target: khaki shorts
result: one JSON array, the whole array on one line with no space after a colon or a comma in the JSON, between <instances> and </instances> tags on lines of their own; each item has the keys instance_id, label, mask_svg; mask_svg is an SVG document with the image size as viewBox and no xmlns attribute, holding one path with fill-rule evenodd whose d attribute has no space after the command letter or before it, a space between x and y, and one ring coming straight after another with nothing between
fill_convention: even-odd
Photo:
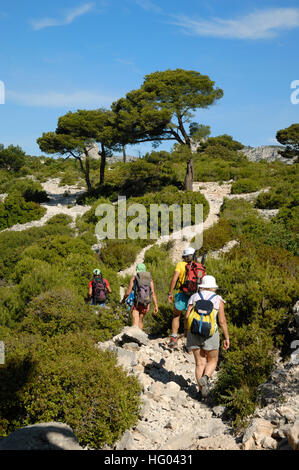
<instances>
[{"instance_id":1,"label":"khaki shorts","mask_svg":"<svg viewBox=\"0 0 299 470\"><path fill-rule=\"evenodd\" d=\"M204 338L199 335L191 333L192 332L187 332L187 337L186 348L191 351L195 349L197 349L201 348L207 351L216 350L218 350L220 346L220 341L219 332L217 331L214 335L207 339Z\"/></svg>"}]
</instances>

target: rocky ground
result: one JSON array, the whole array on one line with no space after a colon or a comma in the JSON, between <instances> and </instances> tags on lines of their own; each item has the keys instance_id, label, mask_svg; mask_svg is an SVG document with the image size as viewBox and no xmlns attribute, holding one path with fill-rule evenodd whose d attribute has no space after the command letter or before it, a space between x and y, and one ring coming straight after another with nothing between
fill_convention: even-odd
<instances>
[{"instance_id":1,"label":"rocky ground","mask_svg":"<svg viewBox=\"0 0 299 470\"><path fill-rule=\"evenodd\" d=\"M257 407L255 412L245 433L236 436L231 425L225 418L225 408L214 404L212 395L203 401L198 400L193 356L184 351L184 339L180 337L178 350L168 348L168 338L150 338L142 331L136 327L127 327L111 340L97 345L100 349L113 351L117 354L118 362L127 372L137 376L142 386L142 396L143 406L137 426L125 432L112 449L119 450L277 450L299 450L299 361L293 359L285 365L278 361L277 366L267 383L260 386L259 393L263 407ZM217 370L211 378L211 388L217 381Z\"/></svg>"},{"instance_id":2,"label":"rocky ground","mask_svg":"<svg viewBox=\"0 0 299 470\"><path fill-rule=\"evenodd\" d=\"M8 231L21 231L26 230L32 227L39 227L44 225L49 219L58 214L65 214L70 216L75 221L76 217L82 215L91 208L88 206L76 205L76 198L85 191L85 189L67 185L65 186L59 186L60 181L59 177L48 181L42 184L43 188L47 193L49 200L45 203L40 204L46 209L45 215L39 220L28 222L24 224L17 224L5 230Z\"/></svg>"}]
</instances>

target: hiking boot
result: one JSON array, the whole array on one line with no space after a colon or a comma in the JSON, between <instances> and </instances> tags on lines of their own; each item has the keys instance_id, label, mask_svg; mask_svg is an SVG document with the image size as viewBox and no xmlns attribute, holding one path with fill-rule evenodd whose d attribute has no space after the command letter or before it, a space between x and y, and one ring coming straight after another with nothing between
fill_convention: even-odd
<instances>
[{"instance_id":1,"label":"hiking boot","mask_svg":"<svg viewBox=\"0 0 299 470\"><path fill-rule=\"evenodd\" d=\"M177 348L178 344L178 337L171 336L170 341L168 345L171 348Z\"/></svg>"},{"instance_id":2,"label":"hiking boot","mask_svg":"<svg viewBox=\"0 0 299 470\"><path fill-rule=\"evenodd\" d=\"M199 379L199 384L201 387L201 393L203 398L207 397L210 388L209 379L207 375L205 375Z\"/></svg>"}]
</instances>

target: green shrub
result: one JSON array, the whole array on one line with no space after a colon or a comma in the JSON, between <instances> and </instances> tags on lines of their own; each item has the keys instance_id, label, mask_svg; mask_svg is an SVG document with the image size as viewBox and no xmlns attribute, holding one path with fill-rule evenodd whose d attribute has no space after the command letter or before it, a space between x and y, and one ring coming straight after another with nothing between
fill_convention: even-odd
<instances>
[{"instance_id":1,"label":"green shrub","mask_svg":"<svg viewBox=\"0 0 299 470\"><path fill-rule=\"evenodd\" d=\"M68 226L73 220L71 216L64 214L56 214L56 215L50 218L46 223L46 225L57 225Z\"/></svg>"},{"instance_id":2,"label":"green shrub","mask_svg":"<svg viewBox=\"0 0 299 470\"><path fill-rule=\"evenodd\" d=\"M231 191L232 194L237 194L254 192L258 190L259 189L259 185L257 181L252 179L246 178L241 178L232 184Z\"/></svg>"},{"instance_id":3,"label":"green shrub","mask_svg":"<svg viewBox=\"0 0 299 470\"><path fill-rule=\"evenodd\" d=\"M101 249L100 256L100 260L104 266L108 267L116 271L119 271L128 267L135 261L137 255L141 248L140 244L133 240L128 240L108 239L103 245Z\"/></svg>"},{"instance_id":4,"label":"green shrub","mask_svg":"<svg viewBox=\"0 0 299 470\"><path fill-rule=\"evenodd\" d=\"M17 317L21 307L20 304L21 304L20 300L18 296L17 288L14 286L10 286L6 287L0 287L0 325L10 328L14 328L16 325Z\"/></svg>"},{"instance_id":5,"label":"green shrub","mask_svg":"<svg viewBox=\"0 0 299 470\"><path fill-rule=\"evenodd\" d=\"M260 209L275 209L283 207L283 206L291 208L299 205L299 192L298 185L286 183L281 183L267 191L260 194L259 195L256 200L255 206Z\"/></svg>"},{"instance_id":6,"label":"green shrub","mask_svg":"<svg viewBox=\"0 0 299 470\"><path fill-rule=\"evenodd\" d=\"M91 251L90 247L80 238L74 238L64 235L60 235L56 237L50 236L46 237L37 244L33 244L24 250L24 256L30 257L34 259L39 259L47 262L53 264L55 264L61 260L61 258L65 258L71 254L79 254L83 257Z\"/></svg>"},{"instance_id":7,"label":"green shrub","mask_svg":"<svg viewBox=\"0 0 299 470\"><path fill-rule=\"evenodd\" d=\"M0 202L0 230L3 230L12 226L16 224L22 224L34 220L38 220L46 213L46 209L42 207L38 204L34 202L26 202L24 198L18 196L12 195L8 195L5 199L4 203Z\"/></svg>"},{"instance_id":8,"label":"green shrub","mask_svg":"<svg viewBox=\"0 0 299 470\"><path fill-rule=\"evenodd\" d=\"M39 261L33 267L31 271L24 274L20 282L17 287L18 295L24 305L26 305L29 301L43 292L66 285L66 274L62 272L59 266L53 266L48 263Z\"/></svg>"},{"instance_id":9,"label":"green shrub","mask_svg":"<svg viewBox=\"0 0 299 470\"><path fill-rule=\"evenodd\" d=\"M262 330L259 325L253 323L239 328L229 323L230 337L230 349L225 353L225 358L222 364L214 392L217 401L226 405L229 416L234 422L235 425L238 429L246 424L246 418L255 411L256 403L256 389L258 385L266 381L272 369L274 364L273 343L271 337Z\"/></svg>"},{"instance_id":10,"label":"green shrub","mask_svg":"<svg viewBox=\"0 0 299 470\"><path fill-rule=\"evenodd\" d=\"M149 192L157 192L161 190L166 186L171 185L182 187L181 181L179 181L171 165L169 165L169 160L165 158L164 153L156 152L156 159L153 155L152 157L140 158L135 161L126 163L119 163L113 167L113 169L106 173L106 183L112 183L118 187L118 193L129 197L133 196L136 197L144 195ZM151 161L153 158L155 161Z\"/></svg>"},{"instance_id":11,"label":"green shrub","mask_svg":"<svg viewBox=\"0 0 299 470\"><path fill-rule=\"evenodd\" d=\"M53 336L59 334L65 334L70 332L74 332L86 329L92 331L96 324L96 320L95 315L92 315L88 307L80 296L71 290L61 286L60 288L42 293L31 300L25 310L25 316L19 327L21 331L25 331L32 334L39 334L43 336Z\"/></svg>"},{"instance_id":12,"label":"green shrub","mask_svg":"<svg viewBox=\"0 0 299 470\"><path fill-rule=\"evenodd\" d=\"M232 230L229 222L227 219L221 218L218 223L203 232L203 247L199 250L199 254L203 254L205 252L213 251L217 250L221 248L232 239Z\"/></svg>"},{"instance_id":13,"label":"green shrub","mask_svg":"<svg viewBox=\"0 0 299 470\"><path fill-rule=\"evenodd\" d=\"M120 312L115 309L103 309L96 315L93 309L86 303L82 297L69 288L63 287L43 293L31 300L25 310L24 317L18 328L19 331L24 331L33 334L51 337L60 334L84 331L88 332L95 342L107 340L119 333L124 326L124 321Z\"/></svg>"},{"instance_id":14,"label":"green shrub","mask_svg":"<svg viewBox=\"0 0 299 470\"><path fill-rule=\"evenodd\" d=\"M70 236L73 231L69 226L62 224L46 224L41 227L33 227L33 228L21 231L0 232L0 271L4 279L9 279L13 276L14 268L17 263L24 255L24 250L32 245L38 245L39 241L51 236L66 235ZM41 258L43 257L41 253Z\"/></svg>"},{"instance_id":15,"label":"green shrub","mask_svg":"<svg viewBox=\"0 0 299 470\"><path fill-rule=\"evenodd\" d=\"M4 435L20 427L41 422L59 421L68 424L74 431L81 445L98 449L107 444L111 444L121 436L124 431L134 425L138 419L140 386L134 377L126 375L122 368L116 366L116 358L107 352L103 352L95 348L93 339L83 333L54 336L54 338L42 340L38 337L31 335L13 336L6 339L6 363L0 370L0 434Z\"/></svg>"}]
</instances>

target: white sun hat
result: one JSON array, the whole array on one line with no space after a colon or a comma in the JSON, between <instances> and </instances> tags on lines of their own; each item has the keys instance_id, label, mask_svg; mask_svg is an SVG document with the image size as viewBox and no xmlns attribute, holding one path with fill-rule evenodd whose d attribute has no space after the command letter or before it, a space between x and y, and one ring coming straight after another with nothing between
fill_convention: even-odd
<instances>
[{"instance_id":1,"label":"white sun hat","mask_svg":"<svg viewBox=\"0 0 299 470\"><path fill-rule=\"evenodd\" d=\"M182 257L183 255L183 257L187 256L192 255L195 253L195 249L191 247L184 249Z\"/></svg>"},{"instance_id":2,"label":"white sun hat","mask_svg":"<svg viewBox=\"0 0 299 470\"><path fill-rule=\"evenodd\" d=\"M207 288L218 288L218 285L216 284L216 280L214 276L209 275L205 275L202 279L202 281L200 285L199 284L200 289Z\"/></svg>"}]
</instances>

